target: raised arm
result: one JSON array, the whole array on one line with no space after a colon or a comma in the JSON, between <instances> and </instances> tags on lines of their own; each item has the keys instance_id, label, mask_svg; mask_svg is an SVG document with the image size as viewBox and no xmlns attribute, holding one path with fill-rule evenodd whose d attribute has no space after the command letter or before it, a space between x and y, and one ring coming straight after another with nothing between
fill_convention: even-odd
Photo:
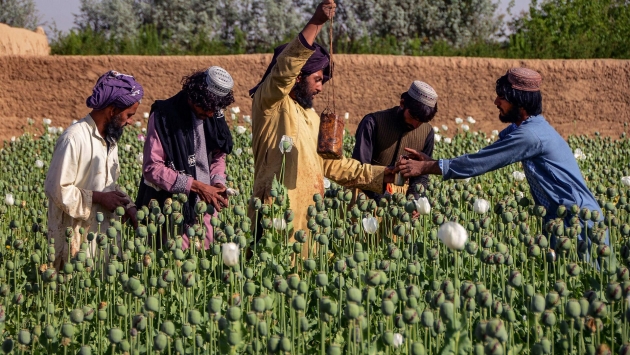
<instances>
[{"instance_id":1,"label":"raised arm","mask_svg":"<svg viewBox=\"0 0 630 355\"><path fill-rule=\"evenodd\" d=\"M262 108L264 110L271 109L279 102L290 93L294 86L297 78L301 70L315 50L313 46L316 37L324 24L334 15L335 5L334 0L324 0L318 6L314 14L297 38L290 42L276 59L276 63L269 74L255 94L260 96Z\"/></svg>"}]
</instances>

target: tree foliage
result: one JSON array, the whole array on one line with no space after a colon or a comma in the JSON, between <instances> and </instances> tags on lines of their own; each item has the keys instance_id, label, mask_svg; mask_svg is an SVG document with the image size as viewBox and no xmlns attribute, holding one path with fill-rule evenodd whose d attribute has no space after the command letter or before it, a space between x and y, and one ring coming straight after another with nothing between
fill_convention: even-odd
<instances>
[{"instance_id":1,"label":"tree foliage","mask_svg":"<svg viewBox=\"0 0 630 355\"><path fill-rule=\"evenodd\" d=\"M14 27L21 27L30 29L34 29L39 25L40 17L35 5L34 0L0 0L0 23L4 23Z\"/></svg>"}]
</instances>

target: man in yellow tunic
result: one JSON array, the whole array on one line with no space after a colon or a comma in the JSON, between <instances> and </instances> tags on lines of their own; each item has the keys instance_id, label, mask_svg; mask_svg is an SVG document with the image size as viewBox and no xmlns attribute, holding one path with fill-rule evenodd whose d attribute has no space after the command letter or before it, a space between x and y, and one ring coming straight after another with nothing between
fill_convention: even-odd
<instances>
[{"instance_id":1,"label":"man in yellow tunic","mask_svg":"<svg viewBox=\"0 0 630 355\"><path fill-rule=\"evenodd\" d=\"M270 193L274 176L279 180L283 161L283 152L279 149L284 135L292 139L291 151L285 154L284 183L288 191L290 206L296 216L293 221L294 231L307 229L307 210L314 194L324 194L324 176L342 185L381 193L386 172L390 177L388 168L363 164L354 159L324 160L317 153L317 143L320 121L320 116L312 107L313 97L322 91L323 84L327 79L326 73L329 72L329 57L324 48L313 42L323 25L334 15L336 5L333 0L325 0L319 4L315 13L298 37L288 44L277 49L272 62L259 85L250 91L253 98L252 113L253 147L255 166L254 196L259 198L265 203L271 203ZM304 254L308 243L304 243Z\"/></svg>"}]
</instances>

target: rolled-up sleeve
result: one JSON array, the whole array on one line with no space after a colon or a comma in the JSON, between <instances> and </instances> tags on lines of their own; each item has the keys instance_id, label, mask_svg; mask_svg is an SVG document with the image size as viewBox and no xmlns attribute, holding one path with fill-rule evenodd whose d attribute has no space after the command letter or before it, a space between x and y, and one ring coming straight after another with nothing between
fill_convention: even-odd
<instances>
[{"instance_id":1,"label":"rolled-up sleeve","mask_svg":"<svg viewBox=\"0 0 630 355\"><path fill-rule=\"evenodd\" d=\"M90 216L91 212L93 192L78 187L74 185L79 173L78 168L78 164L80 160L80 153L75 142L72 137L65 137L57 142L46 178L45 185L45 191L48 198L61 210L72 218L82 220L87 220Z\"/></svg>"},{"instance_id":2,"label":"rolled-up sleeve","mask_svg":"<svg viewBox=\"0 0 630 355\"><path fill-rule=\"evenodd\" d=\"M440 166L444 180L456 178L465 178L477 176L506 166L519 161L530 158L538 154L542 151L542 144L539 138L527 130L518 129L514 129L509 133L504 135L501 139L473 154L468 154L452 159L444 159L440 160Z\"/></svg>"},{"instance_id":3,"label":"rolled-up sleeve","mask_svg":"<svg viewBox=\"0 0 630 355\"><path fill-rule=\"evenodd\" d=\"M154 117L153 113L149 119L143 153L143 176L146 182L153 186L167 191L173 193L189 193L193 182L193 178L168 167L166 165L167 158L165 154L160 140L155 127Z\"/></svg>"}]
</instances>

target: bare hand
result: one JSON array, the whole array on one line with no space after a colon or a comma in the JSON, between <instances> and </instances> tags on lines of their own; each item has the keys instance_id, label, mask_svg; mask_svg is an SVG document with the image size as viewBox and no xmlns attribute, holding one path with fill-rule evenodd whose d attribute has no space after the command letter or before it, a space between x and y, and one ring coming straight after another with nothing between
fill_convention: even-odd
<instances>
[{"instance_id":1,"label":"bare hand","mask_svg":"<svg viewBox=\"0 0 630 355\"><path fill-rule=\"evenodd\" d=\"M226 190L225 186L220 187L207 185L200 182L196 180L194 180L191 190L196 193L197 193L201 200L207 203L213 205L216 211L220 212L222 208L228 206L228 201L226 197Z\"/></svg>"},{"instance_id":2,"label":"bare hand","mask_svg":"<svg viewBox=\"0 0 630 355\"><path fill-rule=\"evenodd\" d=\"M318 6L310 22L316 25L322 25L332 19L335 13L336 9L336 5L334 0L323 0Z\"/></svg>"},{"instance_id":3,"label":"bare hand","mask_svg":"<svg viewBox=\"0 0 630 355\"><path fill-rule=\"evenodd\" d=\"M134 229L138 229L138 222L136 217L137 209L136 207L130 207L130 208L126 210L125 214L122 219L123 224L129 220L131 220L133 227L134 225Z\"/></svg>"},{"instance_id":4,"label":"bare hand","mask_svg":"<svg viewBox=\"0 0 630 355\"><path fill-rule=\"evenodd\" d=\"M427 173L426 169L428 164L432 163L430 162L420 161L408 159L405 159L397 164L397 167L402 174L404 178L416 177Z\"/></svg>"},{"instance_id":5,"label":"bare hand","mask_svg":"<svg viewBox=\"0 0 630 355\"><path fill-rule=\"evenodd\" d=\"M409 153L407 158L412 159L418 161L430 161L433 159L424 153L420 152L410 148L405 148L405 150Z\"/></svg>"},{"instance_id":6,"label":"bare hand","mask_svg":"<svg viewBox=\"0 0 630 355\"><path fill-rule=\"evenodd\" d=\"M114 211L117 207L121 206L125 206L131 202L126 194L119 191L101 192L93 191L93 202L98 204L102 206L105 210L110 211Z\"/></svg>"}]
</instances>

